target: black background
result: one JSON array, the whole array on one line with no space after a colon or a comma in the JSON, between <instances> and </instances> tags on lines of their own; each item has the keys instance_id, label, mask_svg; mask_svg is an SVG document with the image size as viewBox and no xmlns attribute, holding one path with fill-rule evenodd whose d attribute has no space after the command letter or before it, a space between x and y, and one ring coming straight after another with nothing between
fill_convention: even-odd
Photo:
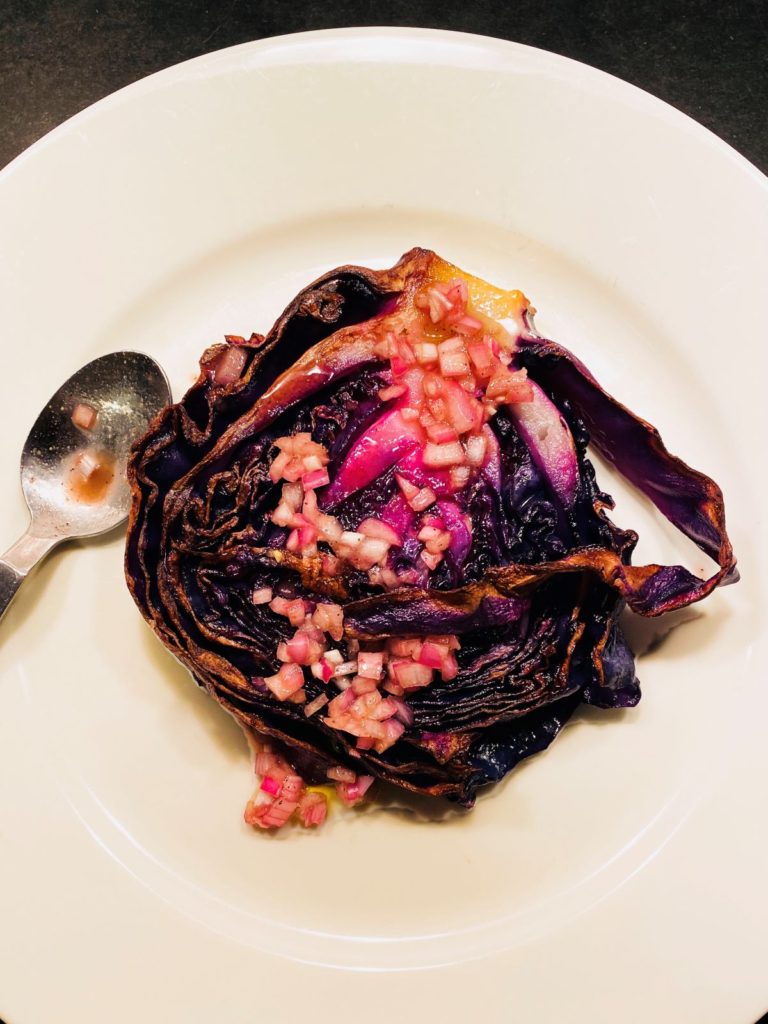
<instances>
[{"instance_id":1,"label":"black background","mask_svg":"<svg viewBox=\"0 0 768 1024\"><path fill-rule=\"evenodd\" d=\"M768 171L768 9L767 0L586 0L353 0L310 2L278 0L124 0L120 2L89 0L0 0L0 167L64 119L110 92L150 73L199 54L252 39L303 30L356 25L416 25L468 31L511 39L572 57L628 80L685 111L726 140L764 171Z\"/></svg>"},{"instance_id":2,"label":"black background","mask_svg":"<svg viewBox=\"0 0 768 1024\"><path fill-rule=\"evenodd\" d=\"M0 168L62 121L107 94L146 75L183 60L244 41L296 31L358 25L384 25L437 27L497 36L547 49L592 65L642 87L695 118L731 144L764 172L768 172L768 3L764 0L665 0L658 2L623 0L510 0L375 0L337 0L313 4L281 0L224 0L218 3L195 0L128 0L121 2L77 0L0 0Z\"/></svg>"}]
</instances>

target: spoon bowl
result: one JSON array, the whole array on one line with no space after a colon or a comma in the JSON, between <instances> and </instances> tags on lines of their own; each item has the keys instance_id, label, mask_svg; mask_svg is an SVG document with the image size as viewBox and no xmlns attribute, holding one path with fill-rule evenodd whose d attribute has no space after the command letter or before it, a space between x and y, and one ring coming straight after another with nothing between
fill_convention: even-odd
<instances>
[{"instance_id":1,"label":"spoon bowl","mask_svg":"<svg viewBox=\"0 0 768 1024\"><path fill-rule=\"evenodd\" d=\"M24 446L21 459L21 485L32 521L26 533L0 559L0 617L29 571L53 547L64 540L94 536L115 528L127 517L131 499L126 472L131 446L146 430L153 417L172 400L169 385L162 368L149 356L135 352L116 352L95 359L73 374L55 393L38 416Z\"/></svg>"},{"instance_id":2,"label":"spoon bowl","mask_svg":"<svg viewBox=\"0 0 768 1024\"><path fill-rule=\"evenodd\" d=\"M147 428L154 415L170 401L170 388L162 370L150 356L135 352L116 352L98 358L81 368L60 387L39 415L26 441L21 458L21 483L36 535L45 537L78 538L96 535L112 529L125 519L130 505L130 494L126 476L127 460L132 444ZM87 491L78 485L83 457L98 457L106 468L102 486ZM71 418L77 405L85 405L96 413L95 424L88 430L77 427Z\"/></svg>"}]
</instances>

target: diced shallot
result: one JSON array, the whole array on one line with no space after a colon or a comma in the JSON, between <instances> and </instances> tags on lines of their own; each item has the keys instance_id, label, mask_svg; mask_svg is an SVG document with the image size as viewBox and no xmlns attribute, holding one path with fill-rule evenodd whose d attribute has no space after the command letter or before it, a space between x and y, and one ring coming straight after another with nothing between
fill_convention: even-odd
<instances>
[{"instance_id":1,"label":"diced shallot","mask_svg":"<svg viewBox=\"0 0 768 1024\"><path fill-rule=\"evenodd\" d=\"M336 790L339 797L347 806L352 806L361 801L374 781L374 776L361 775L357 777L354 782L346 782L342 781L337 783Z\"/></svg>"},{"instance_id":2,"label":"diced shallot","mask_svg":"<svg viewBox=\"0 0 768 1024\"><path fill-rule=\"evenodd\" d=\"M386 388L382 389L378 392L378 397L383 403L400 397L405 393L406 389L403 385L398 384L396 385L392 385Z\"/></svg>"},{"instance_id":3,"label":"diced shallot","mask_svg":"<svg viewBox=\"0 0 768 1024\"><path fill-rule=\"evenodd\" d=\"M462 490L468 484L471 474L471 466L458 466L450 468L450 480L451 488L455 491Z\"/></svg>"},{"instance_id":4,"label":"diced shallot","mask_svg":"<svg viewBox=\"0 0 768 1024\"><path fill-rule=\"evenodd\" d=\"M405 730L405 725L394 718L391 718L382 724L384 733L383 737L374 743L374 749L379 753L383 753L396 742L400 739Z\"/></svg>"},{"instance_id":5,"label":"diced shallot","mask_svg":"<svg viewBox=\"0 0 768 1024\"><path fill-rule=\"evenodd\" d=\"M284 483L282 489L281 500L290 506L296 511L301 507L302 501L304 496L302 484L298 482L292 483Z\"/></svg>"},{"instance_id":6,"label":"diced shallot","mask_svg":"<svg viewBox=\"0 0 768 1024\"><path fill-rule=\"evenodd\" d=\"M442 321L453 321L465 315L468 296L467 283L459 278L451 282L435 284L415 296L415 304L418 308L427 310L433 323L438 323Z\"/></svg>"},{"instance_id":7,"label":"diced shallot","mask_svg":"<svg viewBox=\"0 0 768 1024\"><path fill-rule=\"evenodd\" d=\"M369 581L373 586L385 586L385 584L382 575L383 571L380 565L376 565L369 569L367 573Z\"/></svg>"},{"instance_id":8,"label":"diced shallot","mask_svg":"<svg viewBox=\"0 0 768 1024\"><path fill-rule=\"evenodd\" d=\"M443 559L443 555L440 553L435 553L425 550L420 553L421 560L427 565L430 570L434 571Z\"/></svg>"},{"instance_id":9,"label":"diced shallot","mask_svg":"<svg viewBox=\"0 0 768 1024\"><path fill-rule=\"evenodd\" d=\"M437 496L431 488L426 487L418 490L416 494L410 499L409 503L414 511L419 512L423 511L435 503Z\"/></svg>"},{"instance_id":10,"label":"diced shallot","mask_svg":"<svg viewBox=\"0 0 768 1024\"><path fill-rule=\"evenodd\" d=\"M451 309L451 304L441 289L437 287L433 287L426 290L424 294L416 297L416 305L428 309L430 317L433 323L438 323Z\"/></svg>"},{"instance_id":11,"label":"diced shallot","mask_svg":"<svg viewBox=\"0 0 768 1024\"><path fill-rule=\"evenodd\" d=\"M398 533L389 525L381 520L374 518L367 518L362 521L358 527L358 531L366 536L384 541L390 546L402 547L402 539Z\"/></svg>"},{"instance_id":12,"label":"diced shallot","mask_svg":"<svg viewBox=\"0 0 768 1024\"><path fill-rule=\"evenodd\" d=\"M74 425L86 431L92 430L96 423L98 415L98 411L91 406L85 403L78 403L74 408L71 416L71 420Z\"/></svg>"},{"instance_id":13,"label":"diced shallot","mask_svg":"<svg viewBox=\"0 0 768 1024\"><path fill-rule=\"evenodd\" d=\"M368 652L360 651L358 655L357 670L358 675L370 679L377 680L381 678L383 671L384 654L381 652Z\"/></svg>"},{"instance_id":14,"label":"diced shallot","mask_svg":"<svg viewBox=\"0 0 768 1024\"><path fill-rule=\"evenodd\" d=\"M338 547L353 550L359 547L363 542L365 538L363 534L355 531L343 531L338 540Z\"/></svg>"},{"instance_id":15,"label":"diced shallot","mask_svg":"<svg viewBox=\"0 0 768 1024\"><path fill-rule=\"evenodd\" d=\"M415 303L418 308L428 310L430 318L433 324L438 324L442 321L448 321L452 322L466 314L468 293L466 282L459 279L448 284L434 285L415 297Z\"/></svg>"},{"instance_id":16,"label":"diced shallot","mask_svg":"<svg viewBox=\"0 0 768 1024\"><path fill-rule=\"evenodd\" d=\"M333 674L334 678L348 676L357 674L358 665L358 661L349 661L347 662L343 662L335 666Z\"/></svg>"},{"instance_id":17,"label":"diced shallot","mask_svg":"<svg viewBox=\"0 0 768 1024\"><path fill-rule=\"evenodd\" d=\"M306 490L310 490L325 486L329 484L330 480L329 474L327 468L323 468L315 469L302 475L301 480L303 486Z\"/></svg>"},{"instance_id":18,"label":"diced shallot","mask_svg":"<svg viewBox=\"0 0 768 1024\"><path fill-rule=\"evenodd\" d=\"M333 675L333 668L324 657L318 661L313 663L310 667L311 674L321 682L329 682Z\"/></svg>"},{"instance_id":19,"label":"diced shallot","mask_svg":"<svg viewBox=\"0 0 768 1024\"><path fill-rule=\"evenodd\" d=\"M352 689L357 697L369 693L371 693L377 689L377 680L357 675L352 680Z\"/></svg>"},{"instance_id":20,"label":"diced shallot","mask_svg":"<svg viewBox=\"0 0 768 1024\"><path fill-rule=\"evenodd\" d=\"M381 584L388 589L395 589L403 585L413 584L418 581L418 574L413 570L405 570L399 573L387 568L381 569Z\"/></svg>"},{"instance_id":21,"label":"diced shallot","mask_svg":"<svg viewBox=\"0 0 768 1024\"><path fill-rule=\"evenodd\" d=\"M316 541L318 540L318 532L315 527L310 525L302 528L298 531L299 539L299 546L302 553L309 555L313 555L317 553Z\"/></svg>"},{"instance_id":22,"label":"diced shallot","mask_svg":"<svg viewBox=\"0 0 768 1024\"><path fill-rule=\"evenodd\" d=\"M397 376L402 376L415 361L415 356L413 350L405 337L390 335L395 340L390 340L390 363L393 374Z\"/></svg>"},{"instance_id":23,"label":"diced shallot","mask_svg":"<svg viewBox=\"0 0 768 1024\"><path fill-rule=\"evenodd\" d=\"M451 327L463 335L473 334L483 329L482 322L471 316L466 314L456 319L451 319Z\"/></svg>"},{"instance_id":24,"label":"diced shallot","mask_svg":"<svg viewBox=\"0 0 768 1024\"><path fill-rule=\"evenodd\" d=\"M303 630L297 630L296 634L286 642L286 651L289 661L301 665L310 665L314 660L312 656L315 652L312 648L318 646L314 644Z\"/></svg>"},{"instance_id":25,"label":"diced shallot","mask_svg":"<svg viewBox=\"0 0 768 1024\"><path fill-rule=\"evenodd\" d=\"M375 721L385 721L395 715L397 708L394 702L389 696L382 699L369 713L369 718Z\"/></svg>"},{"instance_id":26,"label":"diced shallot","mask_svg":"<svg viewBox=\"0 0 768 1024\"><path fill-rule=\"evenodd\" d=\"M417 539L424 543L425 543L438 537L442 531L439 527L431 525L426 525L418 532ZM429 517L433 519L437 517Z\"/></svg>"},{"instance_id":27,"label":"diced shallot","mask_svg":"<svg viewBox=\"0 0 768 1024\"><path fill-rule=\"evenodd\" d=\"M268 604L270 608L275 614L287 617L288 613L287 609L292 602L283 597L277 596Z\"/></svg>"},{"instance_id":28,"label":"diced shallot","mask_svg":"<svg viewBox=\"0 0 768 1024\"><path fill-rule=\"evenodd\" d=\"M465 351L465 342L463 338L458 336L453 336L438 344L438 351L440 354Z\"/></svg>"},{"instance_id":29,"label":"diced shallot","mask_svg":"<svg viewBox=\"0 0 768 1024\"><path fill-rule=\"evenodd\" d=\"M382 701L381 695L375 687L374 690L369 690L362 694L358 695L349 708L350 714L355 717L362 719L370 718L374 718L374 712L376 708Z\"/></svg>"},{"instance_id":30,"label":"diced shallot","mask_svg":"<svg viewBox=\"0 0 768 1024\"><path fill-rule=\"evenodd\" d=\"M470 367L464 342L461 338L452 338L438 345L439 360L441 373L446 377L461 377L469 372Z\"/></svg>"},{"instance_id":31,"label":"diced shallot","mask_svg":"<svg viewBox=\"0 0 768 1024\"><path fill-rule=\"evenodd\" d=\"M419 489L402 476L398 474L395 474L396 481L406 500L409 502L419 493Z\"/></svg>"},{"instance_id":32,"label":"diced shallot","mask_svg":"<svg viewBox=\"0 0 768 1024\"><path fill-rule=\"evenodd\" d=\"M304 680L302 669L298 664L283 664L276 675L265 677L264 682L278 700L283 701L302 688Z\"/></svg>"},{"instance_id":33,"label":"diced shallot","mask_svg":"<svg viewBox=\"0 0 768 1024\"><path fill-rule=\"evenodd\" d=\"M305 618L304 624L300 627L310 638L318 643L324 648L326 643L326 638L323 631L314 624L311 615Z\"/></svg>"},{"instance_id":34,"label":"diced shallot","mask_svg":"<svg viewBox=\"0 0 768 1024\"><path fill-rule=\"evenodd\" d=\"M351 690L346 690L331 700L328 710L329 714L333 717L343 715L351 706L354 702L355 696Z\"/></svg>"},{"instance_id":35,"label":"diced shallot","mask_svg":"<svg viewBox=\"0 0 768 1024\"><path fill-rule=\"evenodd\" d=\"M92 450L88 450L79 453L75 461L74 468L83 480L88 481L95 479L101 469L101 465L98 454Z\"/></svg>"},{"instance_id":36,"label":"diced shallot","mask_svg":"<svg viewBox=\"0 0 768 1024\"><path fill-rule=\"evenodd\" d=\"M311 603L302 599L295 599L295 600L287 602L285 612L291 625L295 627L302 625L307 615L312 611L312 607Z\"/></svg>"},{"instance_id":37,"label":"diced shallot","mask_svg":"<svg viewBox=\"0 0 768 1024\"><path fill-rule=\"evenodd\" d=\"M329 460L328 451L321 445L312 441L310 433L299 433L292 436L286 436L276 439L275 444L280 453L272 462L269 472L271 479L276 482L282 478L292 483L296 483L301 477L326 465Z\"/></svg>"},{"instance_id":38,"label":"diced shallot","mask_svg":"<svg viewBox=\"0 0 768 1024\"><path fill-rule=\"evenodd\" d=\"M291 657L288 651L286 642L281 642L277 644L276 652L277 658L282 662L286 663L291 661Z\"/></svg>"},{"instance_id":39,"label":"diced shallot","mask_svg":"<svg viewBox=\"0 0 768 1024\"><path fill-rule=\"evenodd\" d=\"M433 669L440 669L446 659L451 654L447 646L433 642L426 639L422 646L417 660L422 664Z\"/></svg>"},{"instance_id":40,"label":"diced shallot","mask_svg":"<svg viewBox=\"0 0 768 1024\"><path fill-rule=\"evenodd\" d=\"M276 507L270 517L271 521L277 526L286 527L291 524L295 513L295 509L285 502L281 500Z\"/></svg>"},{"instance_id":41,"label":"diced shallot","mask_svg":"<svg viewBox=\"0 0 768 1024\"><path fill-rule=\"evenodd\" d=\"M461 649L461 645L457 636L452 634L441 634L437 635L431 635L427 638L434 643L443 645L452 651Z\"/></svg>"},{"instance_id":42,"label":"diced shallot","mask_svg":"<svg viewBox=\"0 0 768 1024\"><path fill-rule=\"evenodd\" d=\"M431 683L433 674L430 668L412 661L401 660L390 664L395 679L399 685L405 689L424 687Z\"/></svg>"},{"instance_id":43,"label":"diced shallot","mask_svg":"<svg viewBox=\"0 0 768 1024\"><path fill-rule=\"evenodd\" d=\"M395 349L391 343L391 339L394 337L391 333L386 336L375 343L373 347L374 353L381 359L389 359L394 354Z\"/></svg>"},{"instance_id":44,"label":"diced shallot","mask_svg":"<svg viewBox=\"0 0 768 1024\"><path fill-rule=\"evenodd\" d=\"M301 778L289 772L282 778L282 783L276 796L261 788L252 800L247 804L244 817L247 824L254 825L264 828L278 828L283 826L289 819L297 807L304 791L304 784Z\"/></svg>"},{"instance_id":45,"label":"diced shallot","mask_svg":"<svg viewBox=\"0 0 768 1024\"><path fill-rule=\"evenodd\" d=\"M338 642L342 639L343 633L343 609L340 605L331 603L318 603L312 615L312 623L321 630L331 635L332 639Z\"/></svg>"},{"instance_id":46,"label":"diced shallot","mask_svg":"<svg viewBox=\"0 0 768 1024\"><path fill-rule=\"evenodd\" d=\"M329 701L328 695L321 694L305 705L304 710L305 717L310 717L323 708Z\"/></svg>"},{"instance_id":47,"label":"diced shallot","mask_svg":"<svg viewBox=\"0 0 768 1024\"><path fill-rule=\"evenodd\" d=\"M216 359L211 369L213 382L220 386L226 386L239 379L247 358L248 349L235 345L230 345Z\"/></svg>"},{"instance_id":48,"label":"diced shallot","mask_svg":"<svg viewBox=\"0 0 768 1024\"><path fill-rule=\"evenodd\" d=\"M439 531L436 537L428 539L425 544L427 552L434 555L442 553L451 547L452 539L451 533L447 531Z\"/></svg>"},{"instance_id":49,"label":"diced shallot","mask_svg":"<svg viewBox=\"0 0 768 1024\"><path fill-rule=\"evenodd\" d=\"M452 654L445 658L439 671L444 681L448 681L453 679L458 675L459 667L455 657Z\"/></svg>"},{"instance_id":50,"label":"diced shallot","mask_svg":"<svg viewBox=\"0 0 768 1024\"><path fill-rule=\"evenodd\" d=\"M511 372L505 369L499 369L490 380L486 389L486 397L493 400L499 400L511 404L532 402L534 396L531 384L527 378L527 373L525 369Z\"/></svg>"},{"instance_id":51,"label":"diced shallot","mask_svg":"<svg viewBox=\"0 0 768 1024\"><path fill-rule=\"evenodd\" d=\"M346 556L355 568L362 570L366 570L379 563L383 562L387 557L390 545L386 541L373 538L366 537L363 542L357 549Z\"/></svg>"},{"instance_id":52,"label":"diced shallot","mask_svg":"<svg viewBox=\"0 0 768 1024\"><path fill-rule=\"evenodd\" d=\"M327 769L326 776L333 781L341 782L354 783L357 777L355 772L347 768L340 766L335 766Z\"/></svg>"},{"instance_id":53,"label":"diced shallot","mask_svg":"<svg viewBox=\"0 0 768 1024\"><path fill-rule=\"evenodd\" d=\"M335 576L339 574L342 564L342 560L335 556L327 554L323 554L321 561L321 568L324 575L329 576Z\"/></svg>"},{"instance_id":54,"label":"diced shallot","mask_svg":"<svg viewBox=\"0 0 768 1024\"><path fill-rule=\"evenodd\" d=\"M271 587L263 587L254 589L251 598L253 604L256 605L269 604L273 599L273 591Z\"/></svg>"},{"instance_id":55,"label":"diced shallot","mask_svg":"<svg viewBox=\"0 0 768 1024\"><path fill-rule=\"evenodd\" d=\"M430 441L438 445L454 442L458 441L458 433L455 428L448 424L435 421L426 425L427 434Z\"/></svg>"},{"instance_id":56,"label":"diced shallot","mask_svg":"<svg viewBox=\"0 0 768 1024\"><path fill-rule=\"evenodd\" d=\"M493 374L495 363L494 357L486 341L473 341L466 347L475 372L480 378L487 379Z\"/></svg>"},{"instance_id":57,"label":"diced shallot","mask_svg":"<svg viewBox=\"0 0 768 1024\"><path fill-rule=\"evenodd\" d=\"M286 549L292 553L298 553L301 549L300 535L299 530L295 529L290 532L286 542Z\"/></svg>"},{"instance_id":58,"label":"diced shallot","mask_svg":"<svg viewBox=\"0 0 768 1024\"><path fill-rule=\"evenodd\" d=\"M326 794L312 791L304 794L298 804L296 811L300 823L305 827L318 827L326 820L328 806Z\"/></svg>"},{"instance_id":59,"label":"diced shallot","mask_svg":"<svg viewBox=\"0 0 768 1024\"><path fill-rule=\"evenodd\" d=\"M252 800L246 807L245 820L248 825L257 825L262 828L279 828L286 824L298 805L298 801L289 801L280 798L261 806L257 805Z\"/></svg>"},{"instance_id":60,"label":"diced shallot","mask_svg":"<svg viewBox=\"0 0 768 1024\"><path fill-rule=\"evenodd\" d=\"M423 342L414 344L414 350L417 361L421 364L426 364L433 363L438 361L438 348L436 344L428 342Z\"/></svg>"},{"instance_id":61,"label":"diced shallot","mask_svg":"<svg viewBox=\"0 0 768 1024\"><path fill-rule=\"evenodd\" d=\"M430 372L425 375L423 387L425 395L430 403L440 398L443 394L446 382L437 372ZM429 406L434 410L434 405Z\"/></svg>"},{"instance_id":62,"label":"diced shallot","mask_svg":"<svg viewBox=\"0 0 768 1024\"><path fill-rule=\"evenodd\" d=\"M443 286L446 290L446 294L452 306L452 312L454 316L463 316L466 312L466 306L469 298L468 287L466 280L459 278L454 278L448 284Z\"/></svg>"},{"instance_id":63,"label":"diced shallot","mask_svg":"<svg viewBox=\"0 0 768 1024\"><path fill-rule=\"evenodd\" d=\"M304 783L301 777L290 772L282 781L281 791L281 795L287 799L298 800L304 787Z\"/></svg>"},{"instance_id":64,"label":"diced shallot","mask_svg":"<svg viewBox=\"0 0 768 1024\"><path fill-rule=\"evenodd\" d=\"M470 466L477 467L482 466L485 460L487 445L487 438L482 434L469 436L465 442L466 460Z\"/></svg>"},{"instance_id":65,"label":"diced shallot","mask_svg":"<svg viewBox=\"0 0 768 1024\"><path fill-rule=\"evenodd\" d=\"M445 406L447 419L460 435L480 428L483 416L483 411L481 403L455 380L446 380L442 398Z\"/></svg>"},{"instance_id":66,"label":"diced shallot","mask_svg":"<svg viewBox=\"0 0 768 1024\"><path fill-rule=\"evenodd\" d=\"M411 658L418 661L422 643L420 639L391 638L387 643L388 648L391 654L398 658Z\"/></svg>"}]
</instances>

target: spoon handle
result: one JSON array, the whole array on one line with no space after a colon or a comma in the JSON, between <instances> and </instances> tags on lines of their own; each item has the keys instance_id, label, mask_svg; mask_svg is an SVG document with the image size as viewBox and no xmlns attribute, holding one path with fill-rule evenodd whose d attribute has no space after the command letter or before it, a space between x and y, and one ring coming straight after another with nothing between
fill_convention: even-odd
<instances>
[{"instance_id":1,"label":"spoon handle","mask_svg":"<svg viewBox=\"0 0 768 1024\"><path fill-rule=\"evenodd\" d=\"M29 530L0 557L0 618L3 616L19 588L28 574L41 559L59 542L59 538L46 538L35 536Z\"/></svg>"}]
</instances>

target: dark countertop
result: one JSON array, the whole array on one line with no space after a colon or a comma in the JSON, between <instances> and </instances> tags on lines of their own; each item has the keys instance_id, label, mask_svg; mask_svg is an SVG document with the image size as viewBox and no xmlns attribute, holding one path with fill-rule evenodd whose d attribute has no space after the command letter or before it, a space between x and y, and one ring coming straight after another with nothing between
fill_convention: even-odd
<instances>
[{"instance_id":1,"label":"dark countertop","mask_svg":"<svg viewBox=\"0 0 768 1024\"><path fill-rule=\"evenodd\" d=\"M768 9L765 0L466 0L336 0L335 4L276 0L103 0L2 0L0 16L0 168L53 127L101 97L154 71L206 52L256 38L311 29L359 25L416 25L468 31L511 39L569 56L632 82L686 112L732 145L763 171L768 172Z\"/></svg>"},{"instance_id":2,"label":"dark countertop","mask_svg":"<svg viewBox=\"0 0 768 1024\"><path fill-rule=\"evenodd\" d=\"M0 10L0 168L59 123L100 98L148 74L201 54L252 39L304 30L361 25L415 25L472 32L506 38L566 55L625 79L681 109L727 141L764 172L768 172L768 5L762 0L548 0L441 0L336 0L334 4L277 0L122 0L3 0Z\"/></svg>"}]
</instances>

